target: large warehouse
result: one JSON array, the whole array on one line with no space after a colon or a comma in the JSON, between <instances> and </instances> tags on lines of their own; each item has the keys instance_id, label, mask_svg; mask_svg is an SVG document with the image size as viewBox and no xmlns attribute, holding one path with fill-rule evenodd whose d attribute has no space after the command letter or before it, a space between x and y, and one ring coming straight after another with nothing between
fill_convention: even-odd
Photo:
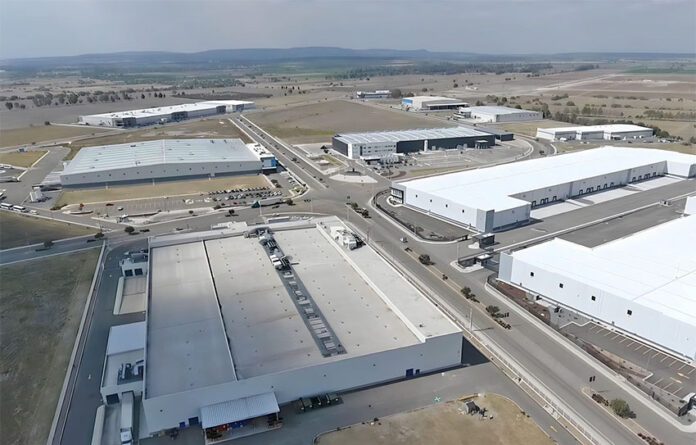
<instances>
[{"instance_id":1,"label":"large warehouse","mask_svg":"<svg viewBox=\"0 0 696 445\"><path fill-rule=\"evenodd\" d=\"M209 438L231 438L277 427L278 405L306 397L367 386L461 365L463 337L460 329L401 275L368 246L349 249L344 240L352 236L336 216L313 220L290 221L251 229L242 223L231 224L232 228L184 234L166 235L151 238L142 405L140 427L142 438L171 428L202 427ZM122 395L118 387L115 394L104 396L113 401Z\"/></svg>"},{"instance_id":2,"label":"large warehouse","mask_svg":"<svg viewBox=\"0 0 696 445\"><path fill-rule=\"evenodd\" d=\"M603 147L594 149L500 165L491 167L392 183L391 198L409 207L482 232L505 230L528 222L532 208L668 174L685 178L696 176L696 156L654 149L615 147Z\"/></svg>"},{"instance_id":3,"label":"large warehouse","mask_svg":"<svg viewBox=\"0 0 696 445\"><path fill-rule=\"evenodd\" d=\"M80 116L79 122L86 125L108 127L132 127L178 121L195 118L242 111L254 108L254 102L233 100L218 100L183 104L117 112Z\"/></svg>"},{"instance_id":4,"label":"large warehouse","mask_svg":"<svg viewBox=\"0 0 696 445\"><path fill-rule=\"evenodd\" d=\"M613 329L618 329L695 361L696 358L696 214L680 218L596 247L590 248L559 239L501 256L499 278L529 292L581 312ZM696 201L696 196L689 199Z\"/></svg>"},{"instance_id":5,"label":"large warehouse","mask_svg":"<svg viewBox=\"0 0 696 445\"><path fill-rule=\"evenodd\" d=\"M256 173L264 171L275 171L276 165L275 157L262 147L257 145L247 145L238 139L193 139L171 140L159 140L82 148L72 160L68 162L60 176L61 184L65 187L148 181L155 179L168 179L190 177L208 177L241 173Z\"/></svg>"},{"instance_id":6,"label":"large warehouse","mask_svg":"<svg viewBox=\"0 0 696 445\"><path fill-rule=\"evenodd\" d=\"M413 97L406 97L402 98L401 105L402 109L412 111L426 111L449 110L455 110L461 107L467 107L469 103L459 100L460 99L437 96L415 96Z\"/></svg>"},{"instance_id":7,"label":"large warehouse","mask_svg":"<svg viewBox=\"0 0 696 445\"><path fill-rule=\"evenodd\" d=\"M472 107L461 107L456 116L484 122L496 123L509 122L518 122L543 120L543 113L536 111L527 110L501 106L476 106Z\"/></svg>"},{"instance_id":8,"label":"large warehouse","mask_svg":"<svg viewBox=\"0 0 696 445\"><path fill-rule=\"evenodd\" d=\"M640 138L651 137L654 129L630 124L607 124L609 125L579 126L552 128L537 128L536 138L552 141L579 140L619 140L631 138Z\"/></svg>"},{"instance_id":9,"label":"large warehouse","mask_svg":"<svg viewBox=\"0 0 696 445\"><path fill-rule=\"evenodd\" d=\"M466 127L453 127L451 128L441 128L355 133L338 134L332 137L332 145L333 149L352 159L367 158L378 158L397 153L408 153L420 151L473 147L482 146L491 147L495 145L496 135Z\"/></svg>"}]
</instances>

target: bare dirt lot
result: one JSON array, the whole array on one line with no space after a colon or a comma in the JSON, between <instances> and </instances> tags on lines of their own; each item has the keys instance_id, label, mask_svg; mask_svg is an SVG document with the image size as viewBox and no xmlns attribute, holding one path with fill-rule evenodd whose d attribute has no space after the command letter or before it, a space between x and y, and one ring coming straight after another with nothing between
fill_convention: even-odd
<instances>
[{"instance_id":1,"label":"bare dirt lot","mask_svg":"<svg viewBox=\"0 0 696 445\"><path fill-rule=\"evenodd\" d=\"M0 299L0 364L2 375L0 390L3 399L0 405L0 418L3 443L9 445L32 445L46 442L59 396L100 250L96 249L61 255L0 267L0 280L3 284Z\"/></svg>"},{"instance_id":2,"label":"bare dirt lot","mask_svg":"<svg viewBox=\"0 0 696 445\"><path fill-rule=\"evenodd\" d=\"M26 144L38 143L40 142L101 133L107 130L87 127L52 125L33 126L32 127L0 130L0 146L4 147L8 147Z\"/></svg>"},{"instance_id":3,"label":"bare dirt lot","mask_svg":"<svg viewBox=\"0 0 696 445\"><path fill-rule=\"evenodd\" d=\"M0 211L0 249L6 249L16 247L41 243L48 240L54 240L96 233L96 229L92 229L83 226L33 217L8 211Z\"/></svg>"},{"instance_id":4,"label":"bare dirt lot","mask_svg":"<svg viewBox=\"0 0 696 445\"><path fill-rule=\"evenodd\" d=\"M125 143L136 141L142 141L164 139L183 139L187 138L194 139L199 138L203 139L218 138L238 138L247 143L252 141L225 117L222 116L218 118L184 122L170 125L146 127L132 131L124 130L118 133L94 138L84 139L74 142L69 146L71 150L65 159L72 159L81 148L88 146L96 146Z\"/></svg>"},{"instance_id":5,"label":"bare dirt lot","mask_svg":"<svg viewBox=\"0 0 696 445\"><path fill-rule=\"evenodd\" d=\"M0 163L4 164L8 164L13 166L24 167L29 167L44 155L46 151L35 150L37 151L30 151L20 152L16 151L0 153Z\"/></svg>"},{"instance_id":6,"label":"bare dirt lot","mask_svg":"<svg viewBox=\"0 0 696 445\"><path fill-rule=\"evenodd\" d=\"M339 132L351 132L443 127L451 124L428 119L416 114L410 114L342 100L334 100L279 110L249 114L247 117L273 135L285 139L291 143L305 143L322 142L330 140L331 136Z\"/></svg>"},{"instance_id":7,"label":"bare dirt lot","mask_svg":"<svg viewBox=\"0 0 696 445\"><path fill-rule=\"evenodd\" d=\"M224 189L229 189L251 187L272 187L266 176L259 174L255 175L232 176L209 179L198 179L179 181L171 181L157 182L153 184L110 186L106 188L91 188L68 190L64 190L57 201L56 205L63 205L85 203L114 202L132 199L181 196L203 193Z\"/></svg>"},{"instance_id":8,"label":"bare dirt lot","mask_svg":"<svg viewBox=\"0 0 696 445\"><path fill-rule=\"evenodd\" d=\"M315 444L328 445L369 444L450 445L466 443L483 445L528 444L542 445L555 443L513 402L497 394L487 394L473 399L480 408L486 408L487 415L492 415L494 419L483 419L478 415L468 415L462 401L450 401L380 419L376 422L368 422L321 435L315 440Z\"/></svg>"}]
</instances>

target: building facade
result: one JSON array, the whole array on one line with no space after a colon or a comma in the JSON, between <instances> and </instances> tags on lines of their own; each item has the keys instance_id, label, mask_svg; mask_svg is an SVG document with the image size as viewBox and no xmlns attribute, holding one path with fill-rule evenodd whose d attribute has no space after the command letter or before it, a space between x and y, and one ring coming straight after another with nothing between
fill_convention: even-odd
<instances>
[{"instance_id":1,"label":"building facade","mask_svg":"<svg viewBox=\"0 0 696 445\"><path fill-rule=\"evenodd\" d=\"M498 123L511 122L519 122L543 120L543 113L536 111L527 110L501 106L475 106L473 107L460 107L455 117L476 120L482 122Z\"/></svg>"},{"instance_id":2,"label":"building facade","mask_svg":"<svg viewBox=\"0 0 696 445\"><path fill-rule=\"evenodd\" d=\"M577 126L553 128L537 128L536 138L552 141L579 140L617 140L641 138L652 137L654 132L652 128L643 127L635 125L623 124L611 124L607 125L585 126Z\"/></svg>"},{"instance_id":3,"label":"building facade","mask_svg":"<svg viewBox=\"0 0 696 445\"><path fill-rule=\"evenodd\" d=\"M135 183L145 181L197 177L211 177L222 175L275 171L276 167L275 157L258 145L247 145L238 139L194 139L168 140L160 140L82 148L73 159L68 162L60 176L62 187L74 187L118 183Z\"/></svg>"},{"instance_id":4,"label":"building facade","mask_svg":"<svg viewBox=\"0 0 696 445\"><path fill-rule=\"evenodd\" d=\"M411 97L404 97L401 101L401 108L408 111L427 111L450 110L455 110L461 107L468 107L468 103L455 98L451 98L438 96L415 96Z\"/></svg>"},{"instance_id":5,"label":"building facade","mask_svg":"<svg viewBox=\"0 0 696 445\"><path fill-rule=\"evenodd\" d=\"M486 141L489 147L494 146L496 138L493 134L466 127L454 127L452 128L440 128L376 132L336 134L332 139L332 146L334 150L352 159L383 157L396 153L410 153L422 151L449 149L476 148L477 141Z\"/></svg>"},{"instance_id":6,"label":"building facade","mask_svg":"<svg viewBox=\"0 0 696 445\"><path fill-rule=\"evenodd\" d=\"M593 248L558 239L512 253L501 253L499 279L526 291L533 297L540 296L557 304L580 312L610 329L616 329L692 360L696 360L696 255L696 216L686 216Z\"/></svg>"},{"instance_id":7,"label":"building facade","mask_svg":"<svg viewBox=\"0 0 696 445\"><path fill-rule=\"evenodd\" d=\"M538 207L669 174L686 178L696 176L696 156L658 150L617 147L602 147L589 150L425 178L393 183L391 191L392 199L414 209L481 232L499 231L528 223L532 209Z\"/></svg>"},{"instance_id":8,"label":"building facade","mask_svg":"<svg viewBox=\"0 0 696 445\"><path fill-rule=\"evenodd\" d=\"M221 100L219 101L209 101L183 104L117 112L80 116L78 121L85 125L104 127L133 127L165 123L235 112L240 112L254 108L254 102L230 100Z\"/></svg>"}]
</instances>

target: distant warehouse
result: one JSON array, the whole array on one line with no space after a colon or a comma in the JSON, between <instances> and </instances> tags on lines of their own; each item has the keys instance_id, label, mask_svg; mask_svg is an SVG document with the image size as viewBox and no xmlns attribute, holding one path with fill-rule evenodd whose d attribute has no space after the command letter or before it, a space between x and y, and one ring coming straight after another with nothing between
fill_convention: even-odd
<instances>
[{"instance_id":1,"label":"distant warehouse","mask_svg":"<svg viewBox=\"0 0 696 445\"><path fill-rule=\"evenodd\" d=\"M414 111L425 111L448 110L455 110L460 107L466 107L470 104L459 99L437 96L415 96L413 97L407 97L403 98L401 103L402 109Z\"/></svg>"},{"instance_id":2,"label":"distant warehouse","mask_svg":"<svg viewBox=\"0 0 696 445\"><path fill-rule=\"evenodd\" d=\"M393 183L391 193L393 199L409 207L482 232L505 230L529 222L531 209L537 207L668 174L686 178L696 176L696 156L653 149L614 147L603 147L595 149L471 170Z\"/></svg>"},{"instance_id":3,"label":"distant warehouse","mask_svg":"<svg viewBox=\"0 0 696 445\"><path fill-rule=\"evenodd\" d=\"M275 171L276 161L274 156L258 145L247 145L238 139L185 139L181 140L161 140L82 148L66 166L59 178L63 187L146 181L154 179L169 179L189 177L207 177L243 173L256 173L264 171Z\"/></svg>"},{"instance_id":4,"label":"distant warehouse","mask_svg":"<svg viewBox=\"0 0 696 445\"><path fill-rule=\"evenodd\" d=\"M419 129L409 130L337 134L332 139L333 149L352 159L383 157L396 153L408 153L420 151L474 147L485 148L492 147L495 143L496 135L466 127Z\"/></svg>"},{"instance_id":5,"label":"distant warehouse","mask_svg":"<svg viewBox=\"0 0 696 445\"><path fill-rule=\"evenodd\" d=\"M388 98L392 96L391 90L377 90L375 91L356 91L356 97L360 99Z\"/></svg>"},{"instance_id":6,"label":"distant warehouse","mask_svg":"<svg viewBox=\"0 0 696 445\"><path fill-rule=\"evenodd\" d=\"M630 124L610 124L608 125L582 126L577 126L554 128L538 128L536 135L537 138L553 141L570 140L620 140L630 138L638 138L651 137L654 129Z\"/></svg>"},{"instance_id":7,"label":"distant warehouse","mask_svg":"<svg viewBox=\"0 0 696 445\"><path fill-rule=\"evenodd\" d=\"M188 119L242 111L254 108L254 102L233 100L218 100L183 104L177 105L99 114L80 116L79 122L86 125L106 127L133 127L170 122L182 121Z\"/></svg>"},{"instance_id":8,"label":"distant warehouse","mask_svg":"<svg viewBox=\"0 0 696 445\"><path fill-rule=\"evenodd\" d=\"M543 113L536 111L500 106L476 106L474 107L465 107L459 108L458 112L455 117L476 120L483 122L497 123L508 122L518 122L543 120Z\"/></svg>"}]
</instances>

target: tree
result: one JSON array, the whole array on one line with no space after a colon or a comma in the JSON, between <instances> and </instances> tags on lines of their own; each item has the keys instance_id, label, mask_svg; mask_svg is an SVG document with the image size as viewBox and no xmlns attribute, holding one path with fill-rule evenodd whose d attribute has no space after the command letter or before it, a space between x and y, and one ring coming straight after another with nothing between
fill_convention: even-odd
<instances>
[{"instance_id":1,"label":"tree","mask_svg":"<svg viewBox=\"0 0 696 445\"><path fill-rule=\"evenodd\" d=\"M97 232L94 236L95 239L100 239L104 237L104 233L100 231L101 232Z\"/></svg>"},{"instance_id":2,"label":"tree","mask_svg":"<svg viewBox=\"0 0 696 445\"><path fill-rule=\"evenodd\" d=\"M5 105L6 106L8 110L12 110L13 109L13 105L12 102L6 102Z\"/></svg>"},{"instance_id":3,"label":"tree","mask_svg":"<svg viewBox=\"0 0 696 445\"><path fill-rule=\"evenodd\" d=\"M471 295L471 289L469 287L465 287L461 289L461 293L466 297L467 297Z\"/></svg>"},{"instance_id":4,"label":"tree","mask_svg":"<svg viewBox=\"0 0 696 445\"><path fill-rule=\"evenodd\" d=\"M498 314L500 310L498 306L492 305L490 305L486 307L486 311L493 316L496 316L497 312Z\"/></svg>"},{"instance_id":5,"label":"tree","mask_svg":"<svg viewBox=\"0 0 696 445\"><path fill-rule=\"evenodd\" d=\"M190 210L188 211L189 215L193 215L194 213L194 211L192 210Z\"/></svg>"},{"instance_id":6,"label":"tree","mask_svg":"<svg viewBox=\"0 0 696 445\"><path fill-rule=\"evenodd\" d=\"M391 97L397 99L402 97L402 91L399 89L393 89L392 91L391 89Z\"/></svg>"},{"instance_id":7,"label":"tree","mask_svg":"<svg viewBox=\"0 0 696 445\"><path fill-rule=\"evenodd\" d=\"M290 198L287 198L285 202L286 204L290 206L294 205L294 201Z\"/></svg>"},{"instance_id":8,"label":"tree","mask_svg":"<svg viewBox=\"0 0 696 445\"><path fill-rule=\"evenodd\" d=\"M427 254L420 254L418 260L424 265L431 265L432 263L429 255Z\"/></svg>"},{"instance_id":9,"label":"tree","mask_svg":"<svg viewBox=\"0 0 696 445\"><path fill-rule=\"evenodd\" d=\"M134 233L135 230L134 227L130 226L126 226L124 230L126 233L130 234Z\"/></svg>"},{"instance_id":10,"label":"tree","mask_svg":"<svg viewBox=\"0 0 696 445\"><path fill-rule=\"evenodd\" d=\"M228 212L229 215L233 215L235 214L235 210L233 209L229 209Z\"/></svg>"},{"instance_id":11,"label":"tree","mask_svg":"<svg viewBox=\"0 0 696 445\"><path fill-rule=\"evenodd\" d=\"M50 240L48 240L43 242L44 247L47 249L51 248L54 244L54 242Z\"/></svg>"},{"instance_id":12,"label":"tree","mask_svg":"<svg viewBox=\"0 0 696 445\"><path fill-rule=\"evenodd\" d=\"M631 417L632 412L628 404L625 400L619 399L614 399L610 401L610 406L615 414L623 418Z\"/></svg>"}]
</instances>

